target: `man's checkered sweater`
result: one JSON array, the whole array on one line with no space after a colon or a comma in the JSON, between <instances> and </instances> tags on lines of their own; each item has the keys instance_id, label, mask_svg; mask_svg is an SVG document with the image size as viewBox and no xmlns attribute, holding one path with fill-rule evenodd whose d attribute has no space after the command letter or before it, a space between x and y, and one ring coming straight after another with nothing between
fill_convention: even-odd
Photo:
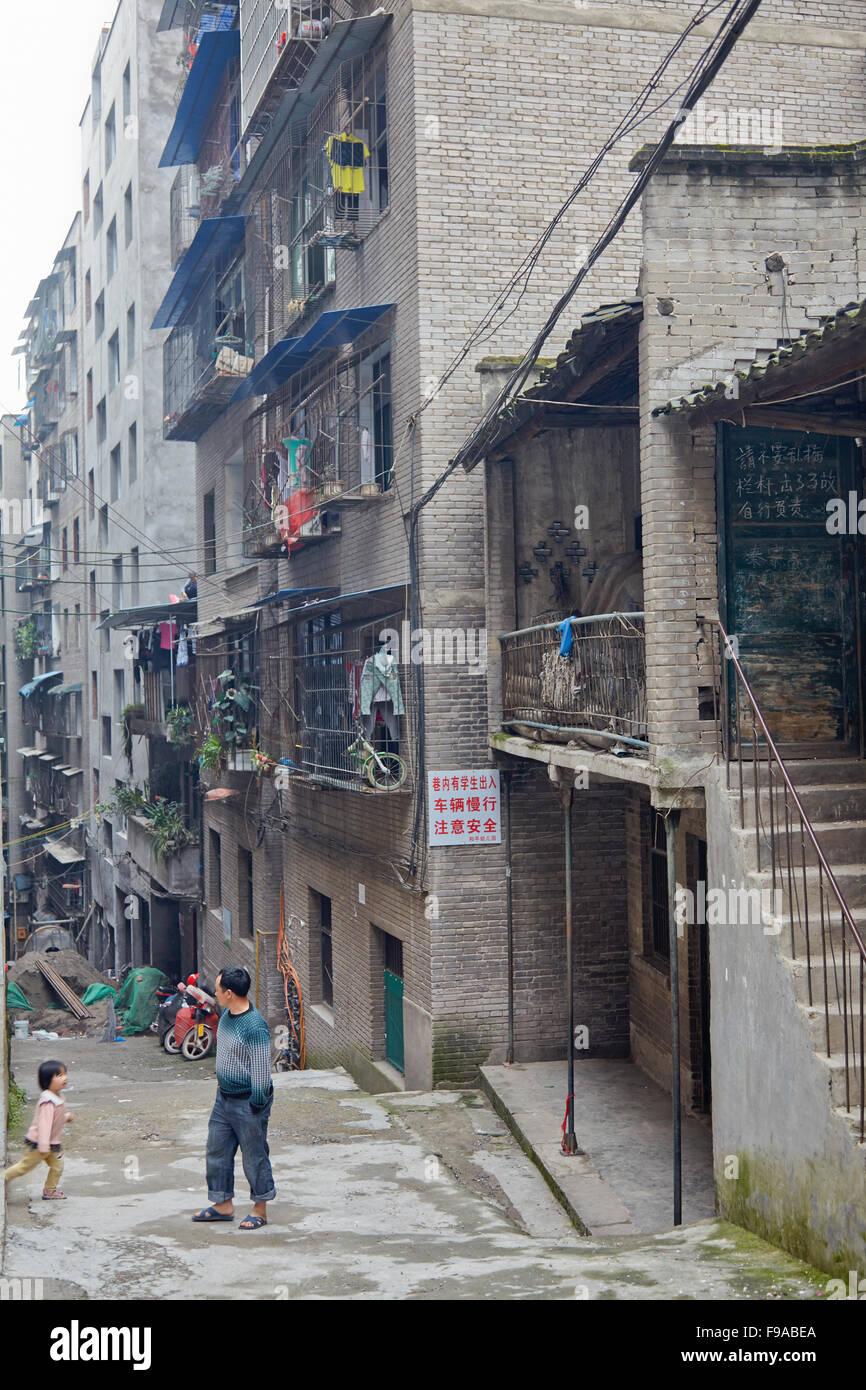
<instances>
[{"instance_id":1,"label":"man's checkered sweater","mask_svg":"<svg viewBox=\"0 0 866 1390\"><path fill-rule=\"evenodd\" d=\"M271 1086L270 1063L270 1034L266 1021L255 1007L251 1005L246 1011L232 1016L227 1008L221 1013L217 1031L216 1062L216 1076L219 1088L228 1095L249 1097L252 1108L260 1109L266 1104Z\"/></svg>"}]
</instances>

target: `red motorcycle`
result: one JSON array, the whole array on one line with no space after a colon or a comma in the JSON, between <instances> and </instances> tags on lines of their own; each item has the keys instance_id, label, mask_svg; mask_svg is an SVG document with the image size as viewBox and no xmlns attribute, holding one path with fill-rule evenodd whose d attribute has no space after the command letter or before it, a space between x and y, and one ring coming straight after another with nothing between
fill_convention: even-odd
<instances>
[{"instance_id":1,"label":"red motorcycle","mask_svg":"<svg viewBox=\"0 0 866 1390\"><path fill-rule=\"evenodd\" d=\"M188 983L184 989L184 1003L177 1013L174 1026L174 1039L176 1048L188 1060L199 1060L209 1055L215 1044L218 1017L215 998L196 985Z\"/></svg>"}]
</instances>

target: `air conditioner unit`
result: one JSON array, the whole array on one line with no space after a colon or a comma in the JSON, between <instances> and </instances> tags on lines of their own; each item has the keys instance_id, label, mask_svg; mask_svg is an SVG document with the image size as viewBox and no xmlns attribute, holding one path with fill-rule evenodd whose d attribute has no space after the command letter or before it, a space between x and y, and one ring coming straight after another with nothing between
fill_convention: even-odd
<instances>
[{"instance_id":1,"label":"air conditioner unit","mask_svg":"<svg viewBox=\"0 0 866 1390\"><path fill-rule=\"evenodd\" d=\"M336 510L321 510L307 522L301 525L299 533L300 537L306 540L327 538L332 535L337 535L341 533L341 519L340 512Z\"/></svg>"}]
</instances>

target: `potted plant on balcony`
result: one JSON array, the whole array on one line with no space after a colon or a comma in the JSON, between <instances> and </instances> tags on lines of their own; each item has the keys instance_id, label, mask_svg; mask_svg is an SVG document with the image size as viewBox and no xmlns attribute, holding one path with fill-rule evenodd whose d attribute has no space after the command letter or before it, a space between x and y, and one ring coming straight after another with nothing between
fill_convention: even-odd
<instances>
[{"instance_id":1,"label":"potted plant on balcony","mask_svg":"<svg viewBox=\"0 0 866 1390\"><path fill-rule=\"evenodd\" d=\"M158 859L165 859L194 841L196 837L188 828L185 822L182 803L169 801L162 798L157 798L149 805L147 813L149 831L152 836L154 853Z\"/></svg>"},{"instance_id":2,"label":"potted plant on balcony","mask_svg":"<svg viewBox=\"0 0 866 1390\"><path fill-rule=\"evenodd\" d=\"M186 743L191 739L192 723L192 712L188 704L172 706L166 713L165 720L167 726L169 743L181 745Z\"/></svg>"},{"instance_id":3,"label":"potted plant on balcony","mask_svg":"<svg viewBox=\"0 0 866 1390\"><path fill-rule=\"evenodd\" d=\"M132 738L131 721L136 718L143 718L145 714L145 707L143 703L134 703L124 707L119 724L121 735L121 749L131 768L132 764Z\"/></svg>"},{"instance_id":4,"label":"potted plant on balcony","mask_svg":"<svg viewBox=\"0 0 866 1390\"><path fill-rule=\"evenodd\" d=\"M229 669L220 674L221 691L215 698L212 726L218 736L229 767L236 771L252 771L252 752L248 717L252 704L254 687L236 680L234 672Z\"/></svg>"},{"instance_id":5,"label":"potted plant on balcony","mask_svg":"<svg viewBox=\"0 0 866 1390\"><path fill-rule=\"evenodd\" d=\"M20 665L33 658L35 654L37 645L37 637L35 620L32 616L17 625L14 631L14 640L16 659Z\"/></svg>"},{"instance_id":6,"label":"potted plant on balcony","mask_svg":"<svg viewBox=\"0 0 866 1390\"><path fill-rule=\"evenodd\" d=\"M211 731L197 752L196 757L201 771L218 771L221 766L223 754L223 747L218 735L215 731Z\"/></svg>"}]
</instances>

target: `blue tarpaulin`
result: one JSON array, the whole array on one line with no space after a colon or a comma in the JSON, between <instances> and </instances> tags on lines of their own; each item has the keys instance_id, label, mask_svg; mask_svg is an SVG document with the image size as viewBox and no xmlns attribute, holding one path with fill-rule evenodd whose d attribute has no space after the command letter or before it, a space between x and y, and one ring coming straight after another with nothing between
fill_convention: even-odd
<instances>
[{"instance_id":1,"label":"blue tarpaulin","mask_svg":"<svg viewBox=\"0 0 866 1390\"><path fill-rule=\"evenodd\" d=\"M174 122L158 167L169 167L197 163L203 130L226 66L240 54L240 37L238 29L203 34L179 102Z\"/></svg>"},{"instance_id":2,"label":"blue tarpaulin","mask_svg":"<svg viewBox=\"0 0 866 1390\"><path fill-rule=\"evenodd\" d=\"M233 402L259 395L268 395L311 361L317 354L355 341L373 323L394 306L390 303L324 312L306 333L300 337L280 340L260 361L234 395Z\"/></svg>"},{"instance_id":3,"label":"blue tarpaulin","mask_svg":"<svg viewBox=\"0 0 866 1390\"><path fill-rule=\"evenodd\" d=\"M206 273L220 258L243 240L245 232L245 218L241 216L206 219L201 223L192 242L179 264L169 287L151 326L154 330L177 326L194 298Z\"/></svg>"}]
</instances>

